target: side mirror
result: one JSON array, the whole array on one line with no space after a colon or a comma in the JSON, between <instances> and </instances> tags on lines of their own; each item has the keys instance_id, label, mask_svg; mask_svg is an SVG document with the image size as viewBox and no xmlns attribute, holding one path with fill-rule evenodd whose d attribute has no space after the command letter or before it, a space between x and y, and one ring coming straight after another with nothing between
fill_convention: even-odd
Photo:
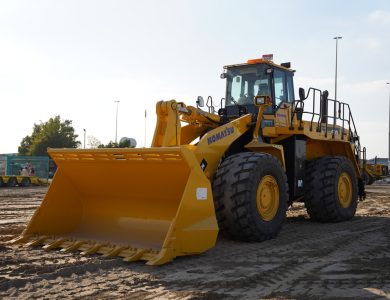
<instances>
[{"instance_id":1,"label":"side mirror","mask_svg":"<svg viewBox=\"0 0 390 300\"><path fill-rule=\"evenodd\" d=\"M202 96L198 96L197 99L196 103L198 107L204 107L204 100Z\"/></svg>"},{"instance_id":2,"label":"side mirror","mask_svg":"<svg viewBox=\"0 0 390 300\"><path fill-rule=\"evenodd\" d=\"M221 73L220 78L223 79L227 78L227 74L225 73Z\"/></svg>"},{"instance_id":3,"label":"side mirror","mask_svg":"<svg viewBox=\"0 0 390 300\"><path fill-rule=\"evenodd\" d=\"M299 97L301 101L305 100L306 96L305 98L305 89L303 88L299 88Z\"/></svg>"}]
</instances>

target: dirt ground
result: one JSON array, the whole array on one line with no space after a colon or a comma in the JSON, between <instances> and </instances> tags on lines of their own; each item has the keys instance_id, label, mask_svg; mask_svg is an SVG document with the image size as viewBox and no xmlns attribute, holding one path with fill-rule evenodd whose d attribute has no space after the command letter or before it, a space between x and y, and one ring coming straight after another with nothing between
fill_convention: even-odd
<instances>
[{"instance_id":1,"label":"dirt ground","mask_svg":"<svg viewBox=\"0 0 390 300\"><path fill-rule=\"evenodd\" d=\"M114 298L149 299L301 299L367 299L390 298L390 184L367 186L367 199L358 205L357 216L347 223L323 224L310 221L302 204L296 204L289 210L287 220L278 238L261 243L245 243L219 238L216 247L201 255L177 258L171 263L156 267L146 266L143 262L125 263L119 258L104 258L100 255L82 256L78 252L62 253L57 250L46 251L41 248L29 248L11 245L6 242L20 234L47 191L46 187L26 188L0 188L0 299L15 298L25 299L38 298L91 298L110 299Z\"/></svg>"}]
</instances>

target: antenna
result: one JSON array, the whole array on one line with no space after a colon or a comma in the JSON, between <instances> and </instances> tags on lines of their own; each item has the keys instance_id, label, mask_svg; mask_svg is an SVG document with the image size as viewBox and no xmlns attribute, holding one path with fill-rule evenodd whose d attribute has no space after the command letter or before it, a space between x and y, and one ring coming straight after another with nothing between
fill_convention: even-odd
<instances>
[{"instance_id":1,"label":"antenna","mask_svg":"<svg viewBox=\"0 0 390 300\"><path fill-rule=\"evenodd\" d=\"M390 88L389 90L389 127L388 129L389 133L388 131L389 136L388 139L389 137L388 144L388 165L390 168ZM388 85L390 85L390 82L385 83Z\"/></svg>"}]
</instances>

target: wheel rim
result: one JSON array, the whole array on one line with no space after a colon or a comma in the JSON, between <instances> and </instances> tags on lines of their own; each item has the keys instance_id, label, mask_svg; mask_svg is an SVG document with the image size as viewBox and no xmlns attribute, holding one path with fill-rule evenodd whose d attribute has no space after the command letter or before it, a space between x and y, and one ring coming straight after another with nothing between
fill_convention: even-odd
<instances>
[{"instance_id":1,"label":"wheel rim","mask_svg":"<svg viewBox=\"0 0 390 300\"><path fill-rule=\"evenodd\" d=\"M343 172L340 176L338 182L338 195L339 201L342 207L346 208L350 206L352 199L352 182L350 176L345 172Z\"/></svg>"},{"instance_id":2,"label":"wheel rim","mask_svg":"<svg viewBox=\"0 0 390 300\"><path fill-rule=\"evenodd\" d=\"M265 175L262 179L257 189L257 194L256 201L258 211L261 217L264 221L268 221L272 220L275 216L278 210L279 204L279 188L277 183L274 177L270 175Z\"/></svg>"}]
</instances>

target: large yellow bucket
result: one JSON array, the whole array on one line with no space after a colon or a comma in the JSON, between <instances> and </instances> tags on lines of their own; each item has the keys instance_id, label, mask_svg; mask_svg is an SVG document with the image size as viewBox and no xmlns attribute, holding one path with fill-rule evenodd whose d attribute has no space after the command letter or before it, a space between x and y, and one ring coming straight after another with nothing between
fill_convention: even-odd
<instances>
[{"instance_id":1,"label":"large yellow bucket","mask_svg":"<svg viewBox=\"0 0 390 300\"><path fill-rule=\"evenodd\" d=\"M60 248L64 251L79 250L86 254L93 253L100 253L107 256L122 256L125 261L146 260L149 265L163 264L178 256L200 253L214 246L218 231L214 208L210 182L204 174L195 157L192 145L178 147L139 149L98 149L90 150L68 149L49 149L49 153L56 163L58 168L44 200L33 216L25 231L15 242L23 242L28 245L42 245L46 249Z\"/></svg>"}]
</instances>

